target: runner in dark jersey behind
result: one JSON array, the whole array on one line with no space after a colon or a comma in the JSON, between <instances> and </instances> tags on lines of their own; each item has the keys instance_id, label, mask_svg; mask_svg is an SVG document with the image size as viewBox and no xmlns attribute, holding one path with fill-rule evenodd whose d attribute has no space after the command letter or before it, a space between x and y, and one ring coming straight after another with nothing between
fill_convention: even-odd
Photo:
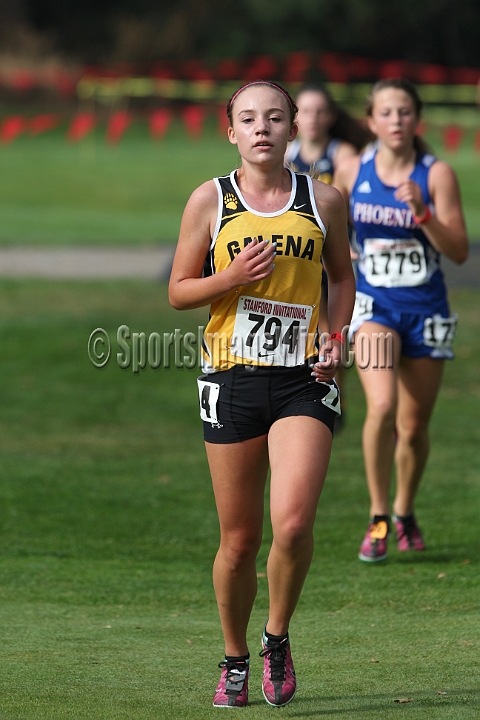
<instances>
[{"instance_id":1,"label":"runner in dark jersey behind","mask_svg":"<svg viewBox=\"0 0 480 720\"><path fill-rule=\"evenodd\" d=\"M288 145L285 161L298 172L313 172L319 180L331 185L335 168L346 158L357 155L371 138L370 133L335 102L326 88L318 84L307 84L299 90L296 100L298 111L297 115L298 137Z\"/></svg>"},{"instance_id":2,"label":"runner in dark jersey behind","mask_svg":"<svg viewBox=\"0 0 480 720\"><path fill-rule=\"evenodd\" d=\"M297 117L298 135L288 146L285 158L288 165L297 172L307 173L330 185L336 168L346 158L358 155L372 137L368 130L362 126L334 101L329 91L322 84L310 83L303 86L299 91L296 98L298 109ZM320 313L320 326L324 331L328 331L328 284L325 271L322 273L322 293ZM335 378L341 390L342 414L337 417L335 424L335 432L339 431L345 424L345 371L340 367Z\"/></svg>"}]
</instances>

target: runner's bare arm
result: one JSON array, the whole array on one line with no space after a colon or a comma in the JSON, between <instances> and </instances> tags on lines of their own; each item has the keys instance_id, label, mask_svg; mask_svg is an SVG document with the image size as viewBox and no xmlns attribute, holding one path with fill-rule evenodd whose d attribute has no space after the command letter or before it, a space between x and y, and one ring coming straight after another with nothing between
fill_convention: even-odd
<instances>
[{"instance_id":1,"label":"runner's bare arm","mask_svg":"<svg viewBox=\"0 0 480 720\"><path fill-rule=\"evenodd\" d=\"M264 279L272 272L274 259L274 247L267 241L259 242L255 239L237 255L228 268L209 277L202 277L204 263L209 250L217 216L218 202L218 194L214 181L209 181L195 190L188 201L183 216L169 284L169 301L175 309L189 309L206 306L219 299L236 287L249 284Z\"/></svg>"},{"instance_id":2,"label":"runner's bare arm","mask_svg":"<svg viewBox=\"0 0 480 720\"><path fill-rule=\"evenodd\" d=\"M340 191L344 198L347 208L349 205L349 198L359 171L360 164L360 160L359 156L345 158L338 166L335 171L332 184L335 187Z\"/></svg>"},{"instance_id":3,"label":"runner's bare arm","mask_svg":"<svg viewBox=\"0 0 480 720\"><path fill-rule=\"evenodd\" d=\"M437 251L444 254L457 264L463 263L468 258L468 242L462 209L458 184L455 174L451 167L443 162L437 162L432 165L429 175L429 190L432 197L435 209L435 215L421 225L423 231ZM420 187L412 179L400 184L395 193L396 199L406 203L416 216L422 217L427 209L423 201Z\"/></svg>"},{"instance_id":4,"label":"runner's bare arm","mask_svg":"<svg viewBox=\"0 0 480 720\"><path fill-rule=\"evenodd\" d=\"M348 157L339 164L334 174L332 185L339 189L345 201L347 208L348 221L350 228L354 229L353 221L350 210L349 198L359 171L360 163L360 157L358 155ZM358 254L350 243L350 255L352 260L358 260Z\"/></svg>"},{"instance_id":5,"label":"runner's bare arm","mask_svg":"<svg viewBox=\"0 0 480 720\"><path fill-rule=\"evenodd\" d=\"M338 147L335 156L335 167L340 165L345 159L358 156L358 153L355 147L350 143L346 142L342 142Z\"/></svg>"},{"instance_id":6,"label":"runner's bare arm","mask_svg":"<svg viewBox=\"0 0 480 720\"><path fill-rule=\"evenodd\" d=\"M327 234L322 255L328 278L328 317L330 332L342 333L343 329L350 324L355 298L355 279L351 260L347 229L347 212L344 200L338 189L315 183L315 194L320 215L326 224ZM316 379L332 378L341 360L341 342L333 340L326 343L320 350L320 356L328 355L331 360L328 374L325 373L321 362L315 366Z\"/></svg>"},{"instance_id":7,"label":"runner's bare arm","mask_svg":"<svg viewBox=\"0 0 480 720\"><path fill-rule=\"evenodd\" d=\"M328 206L323 210L320 202L319 209L321 216L325 217L327 223L327 235L323 251L323 259L328 278L328 288L329 326L332 332L341 332L344 327L350 323L355 297L355 279L351 260L347 229L347 210L343 199L339 191L329 186Z\"/></svg>"}]
</instances>

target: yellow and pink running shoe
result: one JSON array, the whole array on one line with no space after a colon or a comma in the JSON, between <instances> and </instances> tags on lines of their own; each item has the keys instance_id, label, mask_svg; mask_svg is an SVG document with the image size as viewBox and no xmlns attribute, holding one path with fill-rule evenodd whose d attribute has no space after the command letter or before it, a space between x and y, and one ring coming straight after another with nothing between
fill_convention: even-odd
<instances>
[{"instance_id":1,"label":"yellow and pink running shoe","mask_svg":"<svg viewBox=\"0 0 480 720\"><path fill-rule=\"evenodd\" d=\"M389 520L388 516L374 516L368 526L367 531L362 542L358 556L361 561L368 562L377 562L386 559L388 555L387 550L387 541L390 533Z\"/></svg>"}]
</instances>

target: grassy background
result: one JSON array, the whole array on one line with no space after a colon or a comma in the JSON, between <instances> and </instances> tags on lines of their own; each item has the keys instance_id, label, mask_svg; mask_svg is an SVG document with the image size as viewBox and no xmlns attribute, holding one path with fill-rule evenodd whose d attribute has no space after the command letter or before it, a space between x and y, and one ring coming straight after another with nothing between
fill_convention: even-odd
<instances>
[{"instance_id":1,"label":"grassy background","mask_svg":"<svg viewBox=\"0 0 480 720\"><path fill-rule=\"evenodd\" d=\"M114 358L104 370L93 369L87 357L87 338L98 325L109 331L114 353L116 328L125 323L135 332L193 330L205 321L206 311L179 313L168 307L165 285L142 282L71 283L10 280L0 282L0 451L0 620L2 629L0 691L0 720L203 719L218 716L210 704L223 648L210 575L219 534L198 415L194 370L146 370L138 375L118 369ZM474 720L480 713L478 656L480 647L478 526L480 445L479 291L452 292L452 308L461 314L455 361L447 365L445 379L432 423L432 452L416 506L429 548L424 554L401 555L392 544L389 561L373 568L358 561L356 555L367 522L368 504L360 442L365 402L353 370L348 377L348 421L344 432L335 439L331 466L318 514L315 559L292 626L292 644L299 680L297 700L281 711L283 717L368 719L413 718ZM268 522L259 559L259 591L250 629L252 659L251 706L242 713L253 719L270 717L273 710L263 703L260 688L259 636L267 611L267 589L264 574L270 534Z\"/></svg>"},{"instance_id":2,"label":"grassy background","mask_svg":"<svg viewBox=\"0 0 480 720\"><path fill-rule=\"evenodd\" d=\"M119 146L108 146L104 140L105 127L98 127L95 132L75 146L66 141L64 128L37 137L21 136L12 144L0 149L0 243L5 244L133 244L176 243L182 211L189 195L198 185L214 176L228 172L236 166L237 152L225 138L219 137L212 122L207 123L205 137L200 141L188 139L180 122L172 123L165 141L154 142L148 135L146 124L138 123L130 127Z\"/></svg>"},{"instance_id":3,"label":"grassy background","mask_svg":"<svg viewBox=\"0 0 480 720\"><path fill-rule=\"evenodd\" d=\"M66 245L71 244L144 244L172 243L176 241L181 216L187 197L196 186L214 176L227 173L237 165L237 152L224 136L218 136L215 118L207 118L204 137L199 141L189 140L179 120L173 123L164 141L152 142L145 123L136 123L129 128L118 147L108 146L104 140L105 129L102 125L76 146L66 142L64 127L37 137L22 135L12 144L0 148L0 244ZM440 132L432 131L425 136L438 154L453 165L459 176L470 237L480 241L480 210L478 204L480 189L480 155L473 152L473 133L467 133L458 154L443 153Z\"/></svg>"},{"instance_id":4,"label":"grassy background","mask_svg":"<svg viewBox=\"0 0 480 720\"><path fill-rule=\"evenodd\" d=\"M165 285L142 282L77 283L1 280L0 285L0 618L1 628L0 720L203 719L217 716L210 703L222 654L222 641L210 575L218 540L218 527L200 427L194 370L146 370L138 375L119 369L113 358L104 370L94 370L87 357L87 339L94 327L105 327L114 345L117 326L127 323L133 332L193 331L206 320L206 310L180 314L168 306ZM480 352L478 291L455 291L451 304L461 317L455 363L449 363L432 425L432 454L418 499L418 510L429 551L413 557L399 554L393 545L388 562L377 568L359 563L356 556L366 523L368 504L360 440L365 403L354 371L348 377L348 425L335 442L329 475L318 513L315 559L292 626L292 642L300 683L298 698L281 713L296 718L333 717L375 720L405 717L470 719L479 717L479 607L478 544L480 370L475 360ZM152 143L143 124L132 125L118 148L105 145L102 128L76 146L65 142L65 128L35 138L24 136L0 150L0 245L153 244L174 242L187 195L201 182L236 167L237 154L209 119L203 140L189 141L179 123L173 123L165 141ZM427 140L458 170L471 237L480 239L478 156L473 155L473 138L467 135L459 153L445 157L439 134L430 133ZM265 566L270 538L268 521L258 563L259 591L251 625L252 676L251 705L244 713L253 718L270 717L260 692L259 634L267 612Z\"/></svg>"}]
</instances>

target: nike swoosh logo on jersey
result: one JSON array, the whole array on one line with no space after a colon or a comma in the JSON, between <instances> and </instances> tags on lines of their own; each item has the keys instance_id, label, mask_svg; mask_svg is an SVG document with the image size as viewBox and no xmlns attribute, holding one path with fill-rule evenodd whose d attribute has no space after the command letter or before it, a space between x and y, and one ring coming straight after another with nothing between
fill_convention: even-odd
<instances>
[{"instance_id":1,"label":"nike swoosh logo on jersey","mask_svg":"<svg viewBox=\"0 0 480 720\"><path fill-rule=\"evenodd\" d=\"M293 209L296 210L301 208L305 206L307 204L302 204L297 206L295 205L294 204Z\"/></svg>"},{"instance_id":2,"label":"nike swoosh logo on jersey","mask_svg":"<svg viewBox=\"0 0 480 720\"><path fill-rule=\"evenodd\" d=\"M366 180L360 184L357 190L357 192L362 193L370 193L372 192L370 184L368 180Z\"/></svg>"}]
</instances>

